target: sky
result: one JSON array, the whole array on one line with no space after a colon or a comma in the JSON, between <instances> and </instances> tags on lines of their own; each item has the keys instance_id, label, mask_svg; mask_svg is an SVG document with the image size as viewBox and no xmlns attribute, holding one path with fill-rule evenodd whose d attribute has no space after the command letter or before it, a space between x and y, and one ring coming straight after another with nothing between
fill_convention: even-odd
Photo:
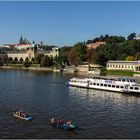
<instances>
[{"instance_id":1,"label":"sky","mask_svg":"<svg viewBox=\"0 0 140 140\"><path fill-rule=\"evenodd\" d=\"M81 42L98 37L101 35L109 34L110 35L121 35L127 37L131 33L135 32L136 33L140 33L140 1L89 1L32 1L0 1L0 45L14 43L18 43L21 36L26 37L31 43L33 40L37 43L40 43L42 40L44 44L55 45L60 47L73 45L78 42Z\"/></svg>"}]
</instances>

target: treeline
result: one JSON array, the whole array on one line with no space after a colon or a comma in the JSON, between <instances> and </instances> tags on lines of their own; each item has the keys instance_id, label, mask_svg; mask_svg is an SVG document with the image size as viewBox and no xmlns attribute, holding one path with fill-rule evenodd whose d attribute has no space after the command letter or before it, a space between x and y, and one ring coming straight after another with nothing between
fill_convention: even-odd
<instances>
[{"instance_id":1,"label":"treeline","mask_svg":"<svg viewBox=\"0 0 140 140\"><path fill-rule=\"evenodd\" d=\"M84 42L79 42L75 44L72 46L65 46L61 48L59 48L59 56L55 58L51 58L42 54L36 53L35 58L34 58L29 62L28 58L27 61L24 62L25 65L26 63L25 62L30 63L41 64L39 65L45 67L47 66L64 67L67 65L73 65L77 66L77 65L85 63L94 64L99 64L105 66L108 60L125 60L127 61L140 60L140 40L137 39L135 33L130 33L132 34L129 34L127 38L126 38L122 36L116 36L102 35L99 37L95 38L91 40L88 40ZM6 58L4 59L0 59L0 62L1 64L6 63L23 63L23 60L16 61L18 59L12 60L10 58ZM90 48L90 49L86 46L91 43L100 42L106 42L106 43L101 45L95 49ZM43 50L50 50L55 46L44 46Z\"/></svg>"},{"instance_id":2,"label":"treeline","mask_svg":"<svg viewBox=\"0 0 140 140\"><path fill-rule=\"evenodd\" d=\"M58 63L62 65L76 65L84 63L82 62L94 63L99 64L105 66L108 60L128 60L126 61L140 60L140 40L136 40L136 34L134 33L132 33L126 38L122 36L112 36L106 35L95 38L92 40L88 40L85 42L81 42L77 43L73 46L67 47L69 46L67 46L60 48L60 54L59 58L57 58ZM101 45L95 49L89 49L85 46L88 44L97 42L99 41L106 42L106 43L107 44Z\"/></svg>"}]
</instances>

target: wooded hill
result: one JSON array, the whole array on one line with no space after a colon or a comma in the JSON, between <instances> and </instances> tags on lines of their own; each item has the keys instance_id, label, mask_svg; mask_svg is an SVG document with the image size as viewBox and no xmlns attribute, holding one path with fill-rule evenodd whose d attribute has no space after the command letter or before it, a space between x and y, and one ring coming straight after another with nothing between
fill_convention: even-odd
<instances>
[{"instance_id":1,"label":"wooded hill","mask_svg":"<svg viewBox=\"0 0 140 140\"><path fill-rule=\"evenodd\" d=\"M107 35L98 37L93 39L94 40L88 40L85 42L81 42L77 43L74 45L69 47L67 46L60 48L60 55L57 59L57 64L61 64L62 65L67 64L76 65L80 64L84 62L95 63L105 66L108 60L128 60L126 61L140 60L140 40L136 39L136 34L134 33L132 33L126 38L122 36L111 36ZM103 45L101 45L95 49L89 49L85 46L88 44L98 42L98 41L105 42L107 43Z\"/></svg>"}]
</instances>

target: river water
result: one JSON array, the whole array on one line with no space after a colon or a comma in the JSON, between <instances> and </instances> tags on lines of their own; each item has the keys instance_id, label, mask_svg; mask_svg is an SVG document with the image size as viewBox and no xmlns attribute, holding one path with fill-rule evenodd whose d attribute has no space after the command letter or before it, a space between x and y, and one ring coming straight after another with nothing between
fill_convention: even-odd
<instances>
[{"instance_id":1,"label":"river water","mask_svg":"<svg viewBox=\"0 0 140 140\"><path fill-rule=\"evenodd\" d=\"M25 138L32 138L36 139L41 138L47 139L51 138L55 139L62 138L68 139L85 138L140 138L140 95L131 95L127 94L95 90L89 89L91 90L73 87L69 87L65 86L66 81L73 77L73 74L66 74L46 72L39 72L16 70L0 70L0 138L12 138L16 139ZM49 121L51 117L58 118L64 118L73 121L79 128L74 131L66 131L62 129L55 128L50 125ZM22 110L30 113L33 117L32 122L26 122L18 119L13 116L12 113L14 109L22 109Z\"/></svg>"}]
</instances>

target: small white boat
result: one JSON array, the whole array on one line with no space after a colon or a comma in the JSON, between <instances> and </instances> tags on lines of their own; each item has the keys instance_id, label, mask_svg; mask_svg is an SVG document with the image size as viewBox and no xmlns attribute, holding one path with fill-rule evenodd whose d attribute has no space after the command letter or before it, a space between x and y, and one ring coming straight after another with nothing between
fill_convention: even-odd
<instances>
[{"instance_id":1,"label":"small white boat","mask_svg":"<svg viewBox=\"0 0 140 140\"><path fill-rule=\"evenodd\" d=\"M32 120L32 116L28 115L28 114L23 114L22 116L17 113L20 113L20 112L16 112L12 114L16 117L22 119L23 120L29 121ZM21 112L22 113L22 112Z\"/></svg>"}]
</instances>

